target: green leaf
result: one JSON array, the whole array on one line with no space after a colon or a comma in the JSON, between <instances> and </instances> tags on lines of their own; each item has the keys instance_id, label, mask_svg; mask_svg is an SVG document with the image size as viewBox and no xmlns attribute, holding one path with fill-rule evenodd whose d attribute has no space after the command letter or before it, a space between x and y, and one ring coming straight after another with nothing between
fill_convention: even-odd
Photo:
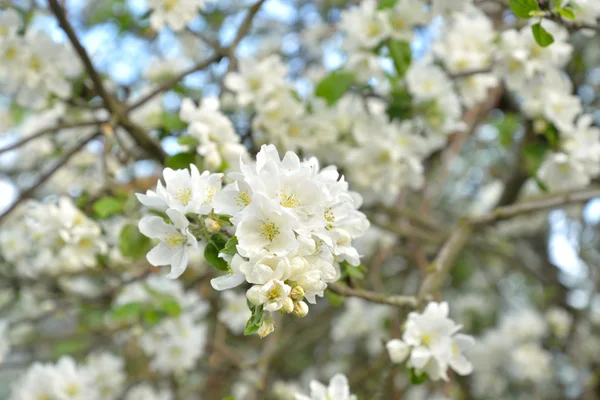
<instances>
[{"instance_id":1,"label":"green leaf","mask_svg":"<svg viewBox=\"0 0 600 400\"><path fill-rule=\"evenodd\" d=\"M418 385L425 383L427 381L428 377L427 373L423 372L422 373L418 373L414 368L410 368L410 378L411 384Z\"/></svg>"},{"instance_id":2,"label":"green leaf","mask_svg":"<svg viewBox=\"0 0 600 400\"><path fill-rule=\"evenodd\" d=\"M386 112L390 120L399 119L397 120L402 120L410 118L412 110L412 97L409 92L405 89L397 89L392 91L391 95L392 97L390 102L386 110Z\"/></svg>"},{"instance_id":3,"label":"green leaf","mask_svg":"<svg viewBox=\"0 0 600 400\"><path fill-rule=\"evenodd\" d=\"M345 296L341 295L338 294L330 290L325 290L325 294L332 306L337 308L342 306L345 300Z\"/></svg>"},{"instance_id":4,"label":"green leaf","mask_svg":"<svg viewBox=\"0 0 600 400\"><path fill-rule=\"evenodd\" d=\"M59 358L64 355L73 355L71 354L82 352L86 350L90 344L90 336L86 337L75 337L57 341L52 343L51 350L51 358Z\"/></svg>"},{"instance_id":5,"label":"green leaf","mask_svg":"<svg viewBox=\"0 0 600 400\"><path fill-rule=\"evenodd\" d=\"M156 325L161 321L162 317L160 313L155 310L147 309L149 310L144 311L143 316L144 323L150 326L152 326Z\"/></svg>"},{"instance_id":6,"label":"green leaf","mask_svg":"<svg viewBox=\"0 0 600 400\"><path fill-rule=\"evenodd\" d=\"M176 317L180 315L182 311L182 309L179 303L175 299L170 296L165 296L161 301L159 305L161 309L165 311L170 317Z\"/></svg>"},{"instance_id":7,"label":"green leaf","mask_svg":"<svg viewBox=\"0 0 600 400\"><path fill-rule=\"evenodd\" d=\"M364 279L364 274L360 265L358 266L353 266L346 261L342 261L344 262L339 263L342 277L349 277L354 278L360 280Z\"/></svg>"},{"instance_id":8,"label":"green leaf","mask_svg":"<svg viewBox=\"0 0 600 400\"><path fill-rule=\"evenodd\" d=\"M510 147L513 142L514 136L520 125L518 115L514 113L507 113L502 119L494 123L499 132L499 141L502 146L506 148Z\"/></svg>"},{"instance_id":9,"label":"green leaf","mask_svg":"<svg viewBox=\"0 0 600 400\"><path fill-rule=\"evenodd\" d=\"M537 0L510 0L510 7L513 12L516 16L520 18L527 19L531 17L531 12L539 11L540 9Z\"/></svg>"},{"instance_id":10,"label":"green leaf","mask_svg":"<svg viewBox=\"0 0 600 400\"><path fill-rule=\"evenodd\" d=\"M228 241L227 237L222 234L214 234L209 240L209 242L205 248L204 256L208 263L215 268L222 271L229 271L229 267L227 263L224 259L219 257L219 253L224 249Z\"/></svg>"},{"instance_id":11,"label":"green leaf","mask_svg":"<svg viewBox=\"0 0 600 400\"><path fill-rule=\"evenodd\" d=\"M538 187L541 191L546 193L549 192L549 189L545 183L540 179L536 176L534 179Z\"/></svg>"},{"instance_id":12,"label":"green leaf","mask_svg":"<svg viewBox=\"0 0 600 400\"><path fill-rule=\"evenodd\" d=\"M165 162L165 167L176 169L188 169L190 166L190 164L194 164L196 160L196 153L181 153L171 156L166 157Z\"/></svg>"},{"instance_id":13,"label":"green leaf","mask_svg":"<svg viewBox=\"0 0 600 400\"><path fill-rule=\"evenodd\" d=\"M351 72L335 71L329 74L319 82L315 90L315 95L325 99L329 105L335 104L351 87L354 81L354 76Z\"/></svg>"},{"instance_id":14,"label":"green leaf","mask_svg":"<svg viewBox=\"0 0 600 400\"><path fill-rule=\"evenodd\" d=\"M412 55L410 45L408 42L404 41L394 40L390 40L387 45L389 51L395 67L398 77L400 78L404 76L411 63Z\"/></svg>"},{"instance_id":15,"label":"green leaf","mask_svg":"<svg viewBox=\"0 0 600 400\"><path fill-rule=\"evenodd\" d=\"M575 14L571 8L566 7L558 10L557 11L561 16L565 18L570 20L574 20L576 19L576 15Z\"/></svg>"},{"instance_id":16,"label":"green leaf","mask_svg":"<svg viewBox=\"0 0 600 400\"><path fill-rule=\"evenodd\" d=\"M169 131L182 131L187 127L187 123L181 120L178 114L172 113L163 112L161 120L162 122L162 127Z\"/></svg>"},{"instance_id":17,"label":"green leaf","mask_svg":"<svg viewBox=\"0 0 600 400\"><path fill-rule=\"evenodd\" d=\"M382 0L379 2L378 9L382 9L393 8L396 4L399 1L397 0Z\"/></svg>"},{"instance_id":18,"label":"green leaf","mask_svg":"<svg viewBox=\"0 0 600 400\"><path fill-rule=\"evenodd\" d=\"M546 153L549 148L549 145L546 140L541 138L533 143L528 143L523 146L522 155L524 159L526 170L530 176L535 176L539 167L543 161Z\"/></svg>"},{"instance_id":19,"label":"green leaf","mask_svg":"<svg viewBox=\"0 0 600 400\"><path fill-rule=\"evenodd\" d=\"M124 256L134 259L139 259L145 256L152 246L150 239L143 235L141 233L136 225L132 224L128 224L123 227L119 236L119 249Z\"/></svg>"},{"instance_id":20,"label":"green leaf","mask_svg":"<svg viewBox=\"0 0 600 400\"><path fill-rule=\"evenodd\" d=\"M107 196L99 199L94 203L92 207L95 213L99 218L103 219L118 214L122 212L124 207L124 203L116 198Z\"/></svg>"},{"instance_id":21,"label":"green leaf","mask_svg":"<svg viewBox=\"0 0 600 400\"><path fill-rule=\"evenodd\" d=\"M234 236L228 240L225 245L221 252L226 254L233 255L237 253L237 248L238 240L236 236Z\"/></svg>"},{"instance_id":22,"label":"green leaf","mask_svg":"<svg viewBox=\"0 0 600 400\"><path fill-rule=\"evenodd\" d=\"M537 23L532 26L532 31L535 39L538 44L542 47L546 47L552 44L554 40L553 36L541 26L541 23Z\"/></svg>"},{"instance_id":23,"label":"green leaf","mask_svg":"<svg viewBox=\"0 0 600 400\"><path fill-rule=\"evenodd\" d=\"M125 321L139 318L144 308L144 303L134 302L132 303L128 303L120 306L112 310L110 315L112 319L119 321Z\"/></svg>"},{"instance_id":24,"label":"green leaf","mask_svg":"<svg viewBox=\"0 0 600 400\"><path fill-rule=\"evenodd\" d=\"M247 322L244 331L244 335L251 335L256 333L259 329L261 325L263 314L264 313L262 305L258 306L253 305L251 308L252 315Z\"/></svg>"},{"instance_id":25,"label":"green leaf","mask_svg":"<svg viewBox=\"0 0 600 400\"><path fill-rule=\"evenodd\" d=\"M177 139L179 144L183 145L188 146L195 149L198 145L199 143L197 139L191 136L182 136Z\"/></svg>"}]
</instances>

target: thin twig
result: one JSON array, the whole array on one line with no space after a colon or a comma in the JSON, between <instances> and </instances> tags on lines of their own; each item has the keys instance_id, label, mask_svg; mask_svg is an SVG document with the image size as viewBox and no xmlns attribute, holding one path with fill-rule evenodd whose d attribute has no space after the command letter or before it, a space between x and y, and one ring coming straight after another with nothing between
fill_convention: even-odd
<instances>
[{"instance_id":1,"label":"thin twig","mask_svg":"<svg viewBox=\"0 0 600 400\"><path fill-rule=\"evenodd\" d=\"M55 126L43 129L16 142L6 147L0 148L0 154L6 152L13 150L27 143L48 133L50 133L65 129L69 129L76 128L94 126L103 124L109 121L85 121L83 122L66 123L64 122L59 124Z\"/></svg>"},{"instance_id":2,"label":"thin twig","mask_svg":"<svg viewBox=\"0 0 600 400\"><path fill-rule=\"evenodd\" d=\"M143 105L160 93L168 91L174 87L184 78L188 75L206 68L213 63L220 61L224 57L222 53L217 53L205 60L183 71L179 74L166 81L127 107L127 113Z\"/></svg>"},{"instance_id":3,"label":"thin twig","mask_svg":"<svg viewBox=\"0 0 600 400\"><path fill-rule=\"evenodd\" d=\"M106 106L109 110L114 111L115 103L114 99L105 88L102 79L96 70L87 52L79 40L73 28L67 18L64 10L57 0L48 0L50 8L57 19L61 27L69 39L75 50L83 63L85 68L91 79L98 94L103 100Z\"/></svg>"},{"instance_id":4,"label":"thin twig","mask_svg":"<svg viewBox=\"0 0 600 400\"><path fill-rule=\"evenodd\" d=\"M424 280L419 290L418 298L420 302L427 296L438 290L443 284L447 276L453 267L458 256L468 242L474 228L523 214L556 208L575 203L585 202L600 197L600 189L596 188L586 189L557 194L500 207L488 213L464 219L460 221L456 229L447 240L431 265L429 273Z\"/></svg>"},{"instance_id":5,"label":"thin twig","mask_svg":"<svg viewBox=\"0 0 600 400\"><path fill-rule=\"evenodd\" d=\"M75 146L65 153L63 156L54 166L44 173L40 175L39 179L30 187L22 192L16 201L13 202L0 216L0 222L17 207L21 203L32 196L35 191L39 187L52 177L55 172L63 166L78 152L88 143L96 137L100 135L100 131L95 133L82 140Z\"/></svg>"},{"instance_id":6,"label":"thin twig","mask_svg":"<svg viewBox=\"0 0 600 400\"><path fill-rule=\"evenodd\" d=\"M412 296L402 296L368 291L359 289L353 289L338 283L329 283L328 288L334 292L341 295L346 296L363 298L372 302L400 307L417 307L417 299Z\"/></svg>"}]
</instances>

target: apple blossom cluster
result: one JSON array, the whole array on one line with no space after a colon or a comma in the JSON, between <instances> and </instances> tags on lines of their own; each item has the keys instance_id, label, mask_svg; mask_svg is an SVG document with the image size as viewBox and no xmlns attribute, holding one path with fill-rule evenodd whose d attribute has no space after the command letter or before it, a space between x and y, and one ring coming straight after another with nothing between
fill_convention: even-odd
<instances>
[{"instance_id":1,"label":"apple blossom cluster","mask_svg":"<svg viewBox=\"0 0 600 400\"><path fill-rule=\"evenodd\" d=\"M386 345L392 363L402 363L408 359L407 365L415 371L417 375L425 374L432 380L436 381L440 379L449 380L447 371L449 367L460 375L469 375L473 370L473 366L464 355L464 351L470 349L475 343L473 336L457 333L462 327L448 317L449 309L447 302L438 303L430 302L422 313L412 312L408 315L402 339L392 339Z\"/></svg>"},{"instance_id":2,"label":"apple blossom cluster","mask_svg":"<svg viewBox=\"0 0 600 400\"><path fill-rule=\"evenodd\" d=\"M45 275L58 275L66 273L78 273L96 266L98 256L107 252L107 245L104 240L102 230L99 224L85 215L68 197L60 197L56 202L43 203L33 200L27 204L23 211L23 220L19 223L11 225L11 229L3 229L0 233L0 248L3 259L15 265L16 273L21 276L33 278Z\"/></svg>"},{"instance_id":3,"label":"apple blossom cluster","mask_svg":"<svg viewBox=\"0 0 600 400\"><path fill-rule=\"evenodd\" d=\"M181 282L168 279L161 276L151 276L142 281L134 282L125 286L118 294L113 304L113 311L111 317L107 319L108 326L120 323L128 323L128 315L123 321L119 317L127 310L133 310L132 318L139 317L140 312L149 326L139 335L134 327L125 332L124 340L134 340L150 360L149 365L150 369L162 375L186 372L194 368L197 362L204 354L207 337L207 324L203 321L210 306L193 291L185 291Z\"/></svg>"},{"instance_id":4,"label":"apple blossom cluster","mask_svg":"<svg viewBox=\"0 0 600 400\"><path fill-rule=\"evenodd\" d=\"M187 135L198 142L196 151L202 158L204 167L212 171L221 171L238 170L240 157L245 161L249 160L249 155L247 149L241 142L232 123L220 110L220 101L216 98L204 98L198 108L191 99L183 99L180 108L180 116L182 120L188 123ZM188 146L184 145L184 151Z\"/></svg>"},{"instance_id":5,"label":"apple blossom cluster","mask_svg":"<svg viewBox=\"0 0 600 400\"><path fill-rule=\"evenodd\" d=\"M50 95L54 95L60 98L68 98L71 94L71 84L69 80L78 76L81 72L81 66L71 47L63 43L56 43L46 32L28 29L25 34L19 34L23 24L19 14L12 9L0 10L0 88L2 94L15 95L16 102L25 107L36 109L41 109L46 106Z\"/></svg>"},{"instance_id":6,"label":"apple blossom cluster","mask_svg":"<svg viewBox=\"0 0 600 400\"><path fill-rule=\"evenodd\" d=\"M123 359L109 353L92 353L87 358L85 364L78 365L71 356L63 356L55 363L43 363L37 362L30 366L21 378L14 383L9 400L50 399L101 400L119 400L125 389L125 363ZM124 400L137 400L137 398L126 395Z\"/></svg>"},{"instance_id":7,"label":"apple blossom cluster","mask_svg":"<svg viewBox=\"0 0 600 400\"><path fill-rule=\"evenodd\" d=\"M158 31L167 26L174 31L180 31L184 29L186 25L192 21L205 6L206 0L148 0L148 7L151 11L150 19L150 23L153 29Z\"/></svg>"},{"instance_id":8,"label":"apple blossom cluster","mask_svg":"<svg viewBox=\"0 0 600 400\"><path fill-rule=\"evenodd\" d=\"M176 278L184 272L190 252L197 251L200 246L205 247L205 256L214 249L220 258L209 260L216 268L225 259L228 274L211 280L212 286L218 290L229 289L246 282L253 285L246 293L255 313L261 316L259 335L264 336L274 329L269 313L281 310L303 317L309 312L306 302L315 303L317 296L322 296L327 284L338 279L341 262L352 268L360 263L358 251L352 246L352 240L363 235L369 225L365 215L358 211L361 201L359 194L348 191L348 184L333 166L321 169L315 157L302 162L295 153L288 152L282 160L275 147L271 145L261 147L254 166L240 162L240 173L232 172L227 177L229 182L222 188L223 174L200 173L193 164L190 171L164 169L165 186L158 182L157 191L137 196L142 204L164 213L169 222L158 216L148 216L139 221L140 231L146 236L160 240L159 244L148 253L147 260L154 265L172 265L168 278ZM232 238L227 239L222 230Z\"/></svg>"},{"instance_id":9,"label":"apple blossom cluster","mask_svg":"<svg viewBox=\"0 0 600 400\"><path fill-rule=\"evenodd\" d=\"M336 374L331 379L328 386L323 385L321 382L314 380L310 382L310 396L299 393L295 395L295 400L321 400L325 399L346 400L357 400L356 396L351 394L348 379L342 374Z\"/></svg>"},{"instance_id":10,"label":"apple blossom cluster","mask_svg":"<svg viewBox=\"0 0 600 400\"><path fill-rule=\"evenodd\" d=\"M580 98L572 93L573 85L564 75L561 70L571 58L572 46L567 42L569 35L565 28L549 20L543 20L542 24L548 32L552 32L555 42L550 46L543 48L536 43L529 27L524 27L520 31L510 30L502 33L500 44L501 63L499 68L506 68L506 85L523 98L521 108L525 115L534 120L534 130L540 134L557 132L558 146L547 153L545 159L537 172L537 177L551 190L565 190L583 187L589 184L592 179L600 175L600 129L591 126L593 117L584 113Z\"/></svg>"},{"instance_id":11,"label":"apple blossom cluster","mask_svg":"<svg viewBox=\"0 0 600 400\"><path fill-rule=\"evenodd\" d=\"M509 29L499 34L494 30L490 18L476 7L466 7L460 12L449 15L444 20L440 37L433 45L433 52L448 72L457 76L455 84L465 107L471 107L486 99L489 89L498 85L501 80L520 99L519 105L525 116L533 120L535 133L557 136L557 145L548 152L537 172L537 178L550 190L565 190L583 187L589 184L592 179L600 175L600 130L592 126L592 116L584 114L581 100L573 92L573 85L561 71L571 58L573 47L568 43L569 35L567 29L551 20L543 19L540 24L555 38L551 46L543 47L536 42L530 25L517 29ZM597 7L581 6L574 7L580 14L584 9L590 19L595 21L600 15Z\"/></svg>"}]
</instances>

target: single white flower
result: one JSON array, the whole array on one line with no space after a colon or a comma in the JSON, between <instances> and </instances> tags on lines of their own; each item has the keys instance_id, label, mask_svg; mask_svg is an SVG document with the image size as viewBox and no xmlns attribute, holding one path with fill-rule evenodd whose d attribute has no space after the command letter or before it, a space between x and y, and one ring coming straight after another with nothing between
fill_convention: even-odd
<instances>
[{"instance_id":1,"label":"single white flower","mask_svg":"<svg viewBox=\"0 0 600 400\"><path fill-rule=\"evenodd\" d=\"M166 212L173 224L167 224L161 217L155 216L148 216L140 220L139 225L140 232L146 236L153 239L159 239L160 243L151 250L147 255L147 259L149 263L155 266L171 265L171 270L167 278L174 279L178 277L185 271L188 261L188 251L197 251L198 247L197 239L188 231L189 222L186 218L180 211L173 209L168 209Z\"/></svg>"},{"instance_id":2,"label":"single white flower","mask_svg":"<svg viewBox=\"0 0 600 400\"><path fill-rule=\"evenodd\" d=\"M348 379L342 374L336 374L331 379L328 386L326 386L319 382L314 380L310 382L310 388L311 390L310 397L302 394L296 394L296 400L341 400L357 400L356 396L351 394Z\"/></svg>"}]
</instances>

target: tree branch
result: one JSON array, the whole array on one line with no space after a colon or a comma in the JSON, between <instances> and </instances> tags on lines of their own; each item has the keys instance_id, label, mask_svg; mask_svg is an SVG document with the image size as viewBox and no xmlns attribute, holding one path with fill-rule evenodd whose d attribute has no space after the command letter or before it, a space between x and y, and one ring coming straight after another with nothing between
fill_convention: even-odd
<instances>
[{"instance_id":1,"label":"tree branch","mask_svg":"<svg viewBox=\"0 0 600 400\"><path fill-rule=\"evenodd\" d=\"M65 129L85 127L101 125L109 121L103 120L101 121L89 121L69 123L64 122L52 127L43 129L16 142L6 147L0 149L0 154L6 152L13 150L27 143L48 133L50 133Z\"/></svg>"},{"instance_id":2,"label":"tree branch","mask_svg":"<svg viewBox=\"0 0 600 400\"><path fill-rule=\"evenodd\" d=\"M57 0L48 0L50 8L57 19L61 27L66 34L83 64L93 83L95 88L99 95L103 100L106 106L110 111L114 111L115 104L115 100L105 88L101 79L84 47L82 45L67 18L64 10Z\"/></svg>"},{"instance_id":3,"label":"tree branch","mask_svg":"<svg viewBox=\"0 0 600 400\"><path fill-rule=\"evenodd\" d=\"M52 177L55 172L63 166L78 152L88 143L96 137L100 135L100 131L95 133L82 140L75 146L65 153L61 159L51 168L47 171L41 174L38 180L30 187L22 192L18 198L0 215L0 222L9 214L21 203L32 196L35 191L39 187Z\"/></svg>"},{"instance_id":4,"label":"tree branch","mask_svg":"<svg viewBox=\"0 0 600 400\"><path fill-rule=\"evenodd\" d=\"M430 267L431 271L425 278L419 290L418 298L420 302L428 295L438 290L443 284L447 276L453 267L458 256L468 242L472 232L476 227L488 224L527 213L552 209L571 204L584 202L600 197L600 188L589 188L557 194L521 202L512 205L499 207L489 213L467 218L459 222L457 229L448 238Z\"/></svg>"},{"instance_id":5,"label":"tree branch","mask_svg":"<svg viewBox=\"0 0 600 400\"><path fill-rule=\"evenodd\" d=\"M188 75L206 68L213 63L221 60L225 56L219 52L207 59L183 71L179 74L169 79L144 96L128 106L127 111L128 113L141 106L146 103L160 93L165 92L171 89L184 78Z\"/></svg>"},{"instance_id":6,"label":"tree branch","mask_svg":"<svg viewBox=\"0 0 600 400\"><path fill-rule=\"evenodd\" d=\"M338 294L345 296L362 298L377 303L390 305L398 307L411 307L413 308L417 306L418 302L416 298L412 296L407 296L393 295L357 289L353 289L338 283L329 283L327 288Z\"/></svg>"}]
</instances>

